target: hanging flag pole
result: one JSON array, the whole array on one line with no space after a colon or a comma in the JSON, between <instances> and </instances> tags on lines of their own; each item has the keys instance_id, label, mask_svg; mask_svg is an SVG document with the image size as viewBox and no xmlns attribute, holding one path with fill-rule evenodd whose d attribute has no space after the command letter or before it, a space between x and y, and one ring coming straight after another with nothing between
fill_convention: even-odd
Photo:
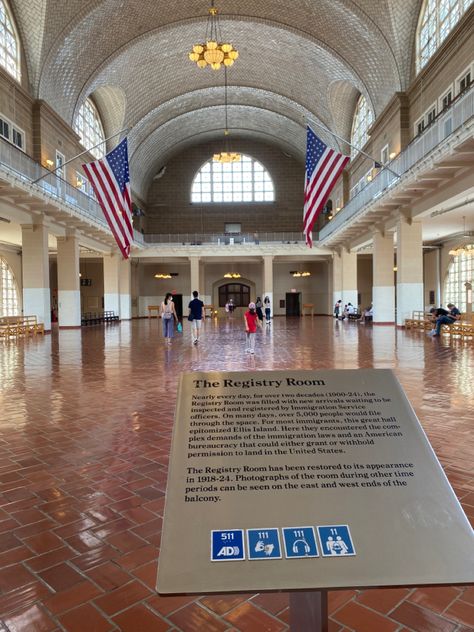
<instances>
[{"instance_id":1,"label":"hanging flag pole","mask_svg":"<svg viewBox=\"0 0 474 632\"><path fill-rule=\"evenodd\" d=\"M402 177L387 165L384 164L374 158L355 145L338 135L329 129L325 126L313 120L308 120L308 125L315 125L322 129L339 140L353 148L369 159L376 164L381 166L382 169L386 169L398 178Z\"/></svg>"},{"instance_id":2,"label":"hanging flag pole","mask_svg":"<svg viewBox=\"0 0 474 632\"><path fill-rule=\"evenodd\" d=\"M71 162L103 144L107 142L111 139L123 133L127 133L131 128L125 128L103 140L98 143L91 148L87 149L70 159L65 162L61 165L52 170L47 170L47 172L40 177L33 181L32 184L36 184L37 183L51 174L54 174L57 170L61 169Z\"/></svg>"}]
</instances>

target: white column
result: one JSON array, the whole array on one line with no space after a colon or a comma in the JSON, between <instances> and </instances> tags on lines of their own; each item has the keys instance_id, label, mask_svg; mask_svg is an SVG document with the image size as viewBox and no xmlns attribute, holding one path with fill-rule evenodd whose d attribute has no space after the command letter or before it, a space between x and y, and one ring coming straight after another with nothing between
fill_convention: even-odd
<instances>
[{"instance_id":1,"label":"white column","mask_svg":"<svg viewBox=\"0 0 474 632\"><path fill-rule=\"evenodd\" d=\"M343 305L350 303L357 308L358 302L357 277L357 254L343 247L340 251L334 253L333 258L333 306L338 300L342 300Z\"/></svg>"},{"instance_id":2,"label":"white column","mask_svg":"<svg viewBox=\"0 0 474 632\"><path fill-rule=\"evenodd\" d=\"M44 323L45 330L49 331L51 327L51 313L48 245L48 230L44 222L32 225L22 225L22 252L23 284L23 316L36 316L39 323Z\"/></svg>"},{"instance_id":3,"label":"white column","mask_svg":"<svg viewBox=\"0 0 474 632\"><path fill-rule=\"evenodd\" d=\"M80 288L79 265L79 242L76 234L73 232L63 237L57 237L57 258L58 280L58 322L60 328L72 328L81 326L81 305Z\"/></svg>"},{"instance_id":4,"label":"white column","mask_svg":"<svg viewBox=\"0 0 474 632\"><path fill-rule=\"evenodd\" d=\"M121 259L119 263L119 315L121 320L130 320L132 317L131 290L131 259Z\"/></svg>"},{"instance_id":5,"label":"white column","mask_svg":"<svg viewBox=\"0 0 474 632\"><path fill-rule=\"evenodd\" d=\"M424 306L423 264L422 243L422 223L412 221L401 214L397 224L397 326L404 326L405 319L411 317L414 310L422 311Z\"/></svg>"},{"instance_id":6,"label":"white column","mask_svg":"<svg viewBox=\"0 0 474 632\"><path fill-rule=\"evenodd\" d=\"M262 303L267 295L270 300L271 316L273 317L274 312L273 299L273 255L264 255L263 258L263 290Z\"/></svg>"},{"instance_id":7,"label":"white column","mask_svg":"<svg viewBox=\"0 0 474 632\"><path fill-rule=\"evenodd\" d=\"M196 291L201 292L200 285L200 257L194 256L189 257L190 265L190 293L189 291L190 301L193 297L191 292ZM188 306L183 305L183 309Z\"/></svg>"},{"instance_id":8,"label":"white column","mask_svg":"<svg viewBox=\"0 0 474 632\"><path fill-rule=\"evenodd\" d=\"M120 313L120 303L119 280L120 259L122 255L112 254L103 256L104 289L104 311L112 311L119 316Z\"/></svg>"},{"instance_id":9,"label":"white column","mask_svg":"<svg viewBox=\"0 0 474 632\"><path fill-rule=\"evenodd\" d=\"M383 233L376 231L373 238L373 322L380 324L395 324L395 298L394 275L393 267L394 261L394 250L393 235L390 233Z\"/></svg>"}]
</instances>

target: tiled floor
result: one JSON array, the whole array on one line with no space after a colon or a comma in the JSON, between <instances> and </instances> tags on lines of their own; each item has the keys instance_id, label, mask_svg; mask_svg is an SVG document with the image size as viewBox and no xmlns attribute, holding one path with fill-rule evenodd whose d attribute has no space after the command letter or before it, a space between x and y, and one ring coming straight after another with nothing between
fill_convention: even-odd
<instances>
[{"instance_id":1,"label":"tiled floor","mask_svg":"<svg viewBox=\"0 0 474 632\"><path fill-rule=\"evenodd\" d=\"M162 598L154 590L178 374L184 370L290 369L371 367L395 369L468 516L474 519L474 444L473 440L474 344L428 338L420 333L338 322L329 318L277 319L258 339L256 357L246 355L240 318L232 321L207 322L200 346L192 346L188 329L166 349L156 320L97 327L0 345L0 630L14 632L85 632L212 631L273 632L289 629L288 595L284 594L234 595ZM331 631L384 632L466 632L474 629L474 587L443 587L427 589L406 589L330 592Z\"/></svg>"}]
</instances>

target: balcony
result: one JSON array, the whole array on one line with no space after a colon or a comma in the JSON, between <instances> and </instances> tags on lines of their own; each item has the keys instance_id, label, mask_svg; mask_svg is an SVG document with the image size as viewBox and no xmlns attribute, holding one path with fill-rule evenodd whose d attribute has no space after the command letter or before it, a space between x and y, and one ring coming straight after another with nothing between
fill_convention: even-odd
<instances>
[{"instance_id":1,"label":"balcony","mask_svg":"<svg viewBox=\"0 0 474 632\"><path fill-rule=\"evenodd\" d=\"M19 204L21 209L33 212L40 212L69 226L78 228L100 240L111 244L115 243L110 230L97 201L72 185L46 169L12 144L0 138L0 191L5 199L9 199ZM135 236L136 242L134 247L143 247L143 237L136 231ZM34 181L44 176L38 183Z\"/></svg>"},{"instance_id":2,"label":"balcony","mask_svg":"<svg viewBox=\"0 0 474 632\"><path fill-rule=\"evenodd\" d=\"M455 147L472 140L474 123L474 89L472 88L465 93L459 96L448 109L439 114L433 123L420 135L415 138L390 164L391 169L400 175L399 178L385 168L337 213L333 219L320 231L318 245L335 245L338 241L349 238L368 227L362 224L364 219L369 223L382 219L385 211L398 207L401 203L388 204L387 199L396 198L397 192L403 191L414 178L418 182L424 178L428 180L427 172L436 168L436 164L455 151Z\"/></svg>"}]
</instances>

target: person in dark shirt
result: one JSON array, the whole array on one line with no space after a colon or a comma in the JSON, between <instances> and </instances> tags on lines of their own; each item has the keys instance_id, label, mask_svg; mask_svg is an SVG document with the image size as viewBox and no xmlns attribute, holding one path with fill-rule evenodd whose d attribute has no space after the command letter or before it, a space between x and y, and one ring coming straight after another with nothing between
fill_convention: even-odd
<instances>
[{"instance_id":1,"label":"person in dark shirt","mask_svg":"<svg viewBox=\"0 0 474 632\"><path fill-rule=\"evenodd\" d=\"M192 323L192 334L193 344L197 344L199 341L202 319L203 309L204 303L198 298L199 294L198 291L193 291L193 300L188 304L189 312L188 318Z\"/></svg>"},{"instance_id":2,"label":"person in dark shirt","mask_svg":"<svg viewBox=\"0 0 474 632\"><path fill-rule=\"evenodd\" d=\"M441 327L443 324L452 325L455 321L459 319L461 315L460 311L450 302L447 306L449 309L449 311L443 308L432 308L430 312L432 316L433 323L435 323L435 328L427 334L434 337L439 337L440 335Z\"/></svg>"}]
</instances>

